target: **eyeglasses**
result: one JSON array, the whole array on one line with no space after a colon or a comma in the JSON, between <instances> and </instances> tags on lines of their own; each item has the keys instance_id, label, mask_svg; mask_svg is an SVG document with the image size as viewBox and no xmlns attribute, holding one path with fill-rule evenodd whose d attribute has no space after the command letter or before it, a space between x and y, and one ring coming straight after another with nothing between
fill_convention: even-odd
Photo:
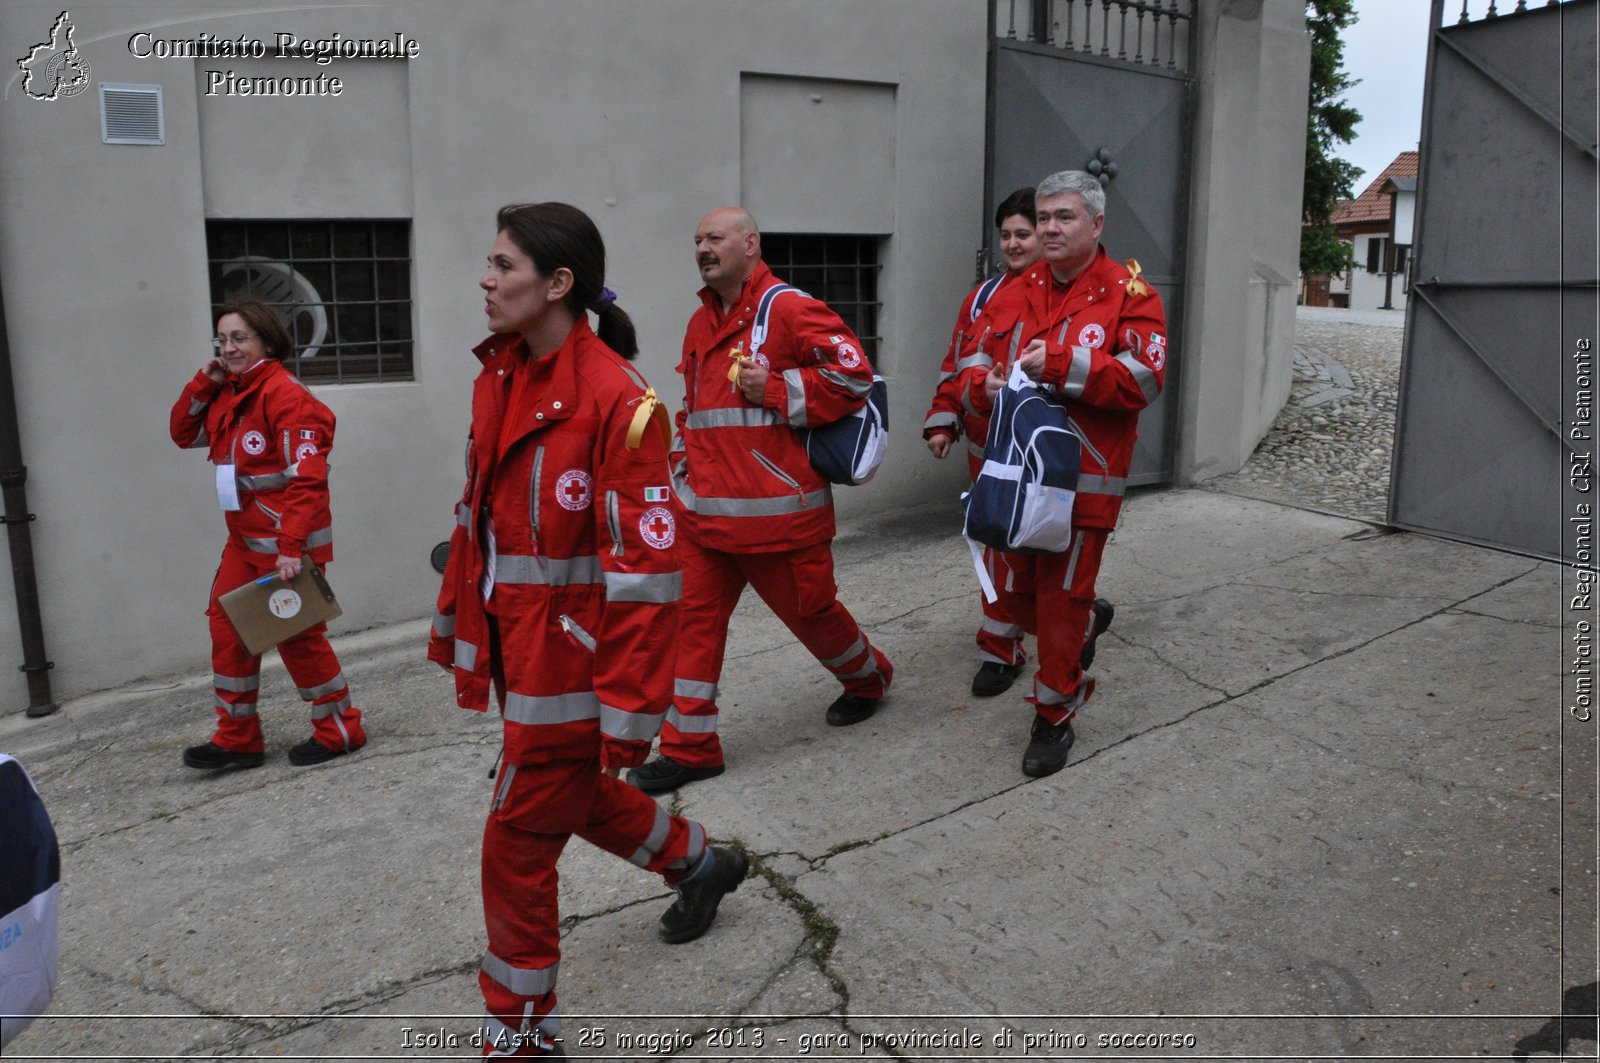
<instances>
[{"instance_id":1,"label":"eyeglasses","mask_svg":"<svg viewBox=\"0 0 1600 1063\"><path fill-rule=\"evenodd\" d=\"M231 334L215 336L210 342L214 350L220 351L226 342L230 342L237 347L243 345L251 340L259 338L256 334L245 332L236 332Z\"/></svg>"}]
</instances>

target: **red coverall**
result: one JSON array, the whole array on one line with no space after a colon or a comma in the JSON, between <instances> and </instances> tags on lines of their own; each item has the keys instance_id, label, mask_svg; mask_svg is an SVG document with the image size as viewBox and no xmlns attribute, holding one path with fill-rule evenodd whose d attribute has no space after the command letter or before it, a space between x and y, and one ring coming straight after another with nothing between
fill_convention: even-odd
<instances>
[{"instance_id":1,"label":"red coverall","mask_svg":"<svg viewBox=\"0 0 1600 1063\"><path fill-rule=\"evenodd\" d=\"M671 510L664 413L629 447L629 426L640 409L655 403L642 378L579 320L559 349L529 364L526 345L516 334L495 334L474 350L484 366L474 384L467 478L431 634L428 657L454 672L459 706L484 711L492 685L503 715L503 764L483 835L482 878L488 945L479 978L486 1005L486 1054L538 1055L535 1038L559 1031L555 986L559 956L556 862L572 834L675 882L698 862L707 848L702 826L662 811L653 799L600 769L642 764L669 704L682 579L676 558L677 522Z\"/></svg>"},{"instance_id":2,"label":"red coverall","mask_svg":"<svg viewBox=\"0 0 1600 1063\"><path fill-rule=\"evenodd\" d=\"M333 558L328 485L328 457L334 442L335 415L278 361L268 358L220 384L200 371L184 388L169 417L173 441L184 448L209 447L209 460L218 466L234 464L240 509L223 513L229 534L211 591L207 612L211 634L217 726L211 741L224 750L259 753L265 746L257 710L260 658L246 649L218 602L218 596L275 570L277 555L309 556L323 567ZM320 623L276 647L302 698L310 703L314 738L329 749L352 749L366 742L359 709L354 708L340 665L326 638L326 625Z\"/></svg>"},{"instance_id":3,"label":"red coverall","mask_svg":"<svg viewBox=\"0 0 1600 1063\"><path fill-rule=\"evenodd\" d=\"M1049 724L1070 720L1093 692L1094 680L1081 671L1080 654L1093 622L1094 584L1107 535L1116 525L1137 436L1138 413L1160 395L1167 361L1167 328L1158 294L1141 280L1130 294L1128 269L1110 259L1102 246L1087 269L1066 286L1054 282L1048 262L1040 261L991 299L976 324L972 351L986 353L992 362L1009 364L1035 339L1046 340L1046 361L1041 381L1065 398L1070 421L1082 441L1080 473L1073 514L1075 529L1071 550L1060 554L1022 555L985 551L1003 607L1027 630L1038 634L1039 667L1029 700ZM988 370L976 363L958 378L962 393L971 397L971 413L987 418L993 406L978 378Z\"/></svg>"},{"instance_id":4,"label":"red coverall","mask_svg":"<svg viewBox=\"0 0 1600 1063\"><path fill-rule=\"evenodd\" d=\"M673 492L685 534L681 555L685 579L683 620L676 660L673 705L662 730L660 753L692 768L722 764L716 700L731 614L747 582L851 696L882 698L892 680L892 665L870 642L837 597L831 548L835 525L830 486L811 466L796 428L828 424L862 407L871 386L872 369L855 334L822 302L794 291L777 296L770 306L767 335L758 355L771 371L760 407L747 402L729 377L731 351L749 352L756 309L763 291L781 282L759 261L734 307L724 315L718 295L708 287L700 291L702 306L688 322L680 365L687 391L674 448Z\"/></svg>"},{"instance_id":5,"label":"red coverall","mask_svg":"<svg viewBox=\"0 0 1600 1063\"><path fill-rule=\"evenodd\" d=\"M954 441L965 435L969 478L975 479L984 460L988 418L973 413L970 397L962 392L983 387L983 374L966 372L977 368L986 373L992 362L988 354L975 348L974 325L988 301L1018 275L1008 272L975 287L963 301L941 369L940 381L925 419L923 432L924 440L936 434L946 434ZM1027 663L1022 627L1009 616L999 599L992 603L980 592L980 606L984 618L976 637L980 660L1019 666Z\"/></svg>"}]
</instances>

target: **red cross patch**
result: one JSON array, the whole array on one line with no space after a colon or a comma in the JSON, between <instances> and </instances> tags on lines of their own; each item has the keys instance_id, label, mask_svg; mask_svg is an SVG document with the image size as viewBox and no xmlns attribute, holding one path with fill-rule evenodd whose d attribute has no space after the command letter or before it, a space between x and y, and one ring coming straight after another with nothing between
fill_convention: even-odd
<instances>
[{"instance_id":1,"label":"red cross patch","mask_svg":"<svg viewBox=\"0 0 1600 1063\"><path fill-rule=\"evenodd\" d=\"M295 451L295 460L298 462L303 460L318 453L318 449L315 443L309 442L299 444Z\"/></svg>"},{"instance_id":2,"label":"red cross patch","mask_svg":"<svg viewBox=\"0 0 1600 1063\"><path fill-rule=\"evenodd\" d=\"M592 478L590 474L580 469L569 469L558 478L556 486L556 500L563 508L573 511L580 511L588 508L592 500Z\"/></svg>"},{"instance_id":3,"label":"red cross patch","mask_svg":"<svg viewBox=\"0 0 1600 1063\"><path fill-rule=\"evenodd\" d=\"M242 445L247 452L252 455L261 455L266 448L266 441L264 436L260 431L252 430L245 433L242 439Z\"/></svg>"},{"instance_id":4,"label":"red cross patch","mask_svg":"<svg viewBox=\"0 0 1600 1063\"><path fill-rule=\"evenodd\" d=\"M861 354L855 346L847 341L836 343L836 353L840 364L847 368L857 368L861 363Z\"/></svg>"},{"instance_id":5,"label":"red cross patch","mask_svg":"<svg viewBox=\"0 0 1600 1063\"><path fill-rule=\"evenodd\" d=\"M639 523L640 532L646 544L656 549L665 549L671 546L675 540L675 523L671 512L663 507L655 506L648 509L641 515Z\"/></svg>"},{"instance_id":6,"label":"red cross patch","mask_svg":"<svg viewBox=\"0 0 1600 1063\"><path fill-rule=\"evenodd\" d=\"M1079 335L1079 345L1091 348L1099 348L1104 344L1105 338L1104 328L1095 322L1084 326Z\"/></svg>"}]
</instances>

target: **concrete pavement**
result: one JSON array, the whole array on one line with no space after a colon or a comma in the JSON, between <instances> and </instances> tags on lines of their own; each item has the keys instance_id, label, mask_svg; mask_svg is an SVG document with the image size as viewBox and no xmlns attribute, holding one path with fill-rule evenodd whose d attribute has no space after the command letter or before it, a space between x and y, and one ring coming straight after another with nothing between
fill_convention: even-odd
<instances>
[{"instance_id":1,"label":"concrete pavement","mask_svg":"<svg viewBox=\"0 0 1600 1063\"><path fill-rule=\"evenodd\" d=\"M1030 717L1019 690L988 701L970 697L977 590L953 505L858 525L837 543L842 598L896 663L896 687L877 717L847 730L822 723L836 686L750 594L736 614L722 697L728 772L665 799L754 855L757 868L700 942L667 947L654 934L670 896L657 879L576 841L563 858L561 999L569 1055L595 1059L960 1058L1504 1056L1558 1011L1564 987L1594 980L1594 728L1565 714L1560 569L1550 564L1207 490L1137 493L1107 553L1099 587L1119 608L1096 662L1099 692L1082 713L1068 769L1041 781L1019 772ZM212 777L182 767L178 752L209 729L209 673L83 698L47 719L0 718L0 743L33 773L63 842L62 975L52 1010L7 1050L7 1058L459 1058L472 1056L483 940L476 867L498 721L454 709L449 678L421 658L425 623L335 639L373 740L362 753L320 768L292 769L284 754L306 731L304 710L274 658L261 693L269 759L263 769Z\"/></svg>"}]
</instances>

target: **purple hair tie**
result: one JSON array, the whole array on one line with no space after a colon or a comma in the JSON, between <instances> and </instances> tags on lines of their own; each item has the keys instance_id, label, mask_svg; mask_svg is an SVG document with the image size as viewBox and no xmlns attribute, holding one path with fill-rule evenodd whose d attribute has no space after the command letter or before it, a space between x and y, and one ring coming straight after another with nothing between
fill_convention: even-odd
<instances>
[{"instance_id":1,"label":"purple hair tie","mask_svg":"<svg viewBox=\"0 0 1600 1063\"><path fill-rule=\"evenodd\" d=\"M617 293L607 287L603 287L601 292L597 298L591 303L589 308L597 313L602 311L613 304L617 297Z\"/></svg>"}]
</instances>

